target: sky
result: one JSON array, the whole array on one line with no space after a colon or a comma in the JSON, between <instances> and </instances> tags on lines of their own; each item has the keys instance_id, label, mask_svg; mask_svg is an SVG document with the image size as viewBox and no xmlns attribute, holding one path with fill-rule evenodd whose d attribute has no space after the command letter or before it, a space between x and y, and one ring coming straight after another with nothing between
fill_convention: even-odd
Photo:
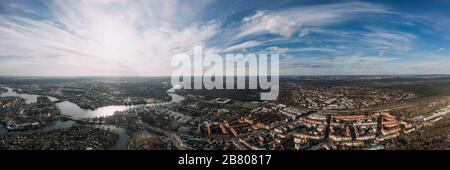
<instances>
[{"instance_id":1,"label":"sky","mask_svg":"<svg viewBox=\"0 0 450 170\"><path fill-rule=\"evenodd\" d=\"M303 0L168 0L161 1L149 0L0 0L0 75L31 76L164 76L169 75L177 68L170 65L171 57L179 53L192 53L194 46L202 46L205 54L252 53L280 53L280 75L389 75L412 74L450 74L450 5L450 0L406 1L363 1L347 0L343 1Z\"/></svg>"}]
</instances>

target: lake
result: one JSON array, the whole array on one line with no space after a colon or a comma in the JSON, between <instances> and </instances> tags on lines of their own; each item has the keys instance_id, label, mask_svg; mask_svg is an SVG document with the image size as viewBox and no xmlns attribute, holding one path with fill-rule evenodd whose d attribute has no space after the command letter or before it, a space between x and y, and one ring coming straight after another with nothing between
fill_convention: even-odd
<instances>
[{"instance_id":1,"label":"lake","mask_svg":"<svg viewBox=\"0 0 450 170\"><path fill-rule=\"evenodd\" d=\"M122 105L107 106L98 108L94 110L80 108L77 104L69 101L65 101L56 104L60 109L63 115L67 115L74 119L102 117L114 115L113 114L118 111L124 111L131 108L138 107L143 105L128 106ZM9 87L3 87L9 90L4 93L0 94L0 96L11 96L20 97L24 99L28 104L36 102L39 95L29 94L22 94L15 92ZM172 97L172 102L178 103L186 99L182 96L168 90L168 95ZM171 102L163 102L151 104L149 105L167 104ZM51 101L55 101L59 99L53 97L48 96Z\"/></svg>"},{"instance_id":2,"label":"lake","mask_svg":"<svg viewBox=\"0 0 450 170\"><path fill-rule=\"evenodd\" d=\"M73 119L89 118L110 116L119 111L124 111L130 108L142 106L143 105L129 106L122 105L101 107L94 110L84 109L80 108L77 104L69 101L65 101L56 104L60 109L63 115L69 116ZM105 128L112 129L118 132L119 137L112 148L117 150L126 149L126 141L128 140L129 136L126 131L127 130L111 125L92 125L101 128ZM2 87L8 89L8 91L0 94L1 97L10 96L20 97L24 99L28 104L36 102L39 95L29 94L22 94L15 92L9 87ZM54 124L44 128L42 131L46 131L64 128L69 128L76 124L74 121L56 121ZM157 103L149 104L150 105L161 105L168 104L173 102L178 103L184 100L184 97L175 93L171 91L168 91L168 95L172 96L172 101L168 102ZM7 133L6 129L0 127L0 134ZM48 96L51 101L57 101L58 99ZM16 133L31 133L34 131L28 131L26 132L13 132Z\"/></svg>"}]
</instances>

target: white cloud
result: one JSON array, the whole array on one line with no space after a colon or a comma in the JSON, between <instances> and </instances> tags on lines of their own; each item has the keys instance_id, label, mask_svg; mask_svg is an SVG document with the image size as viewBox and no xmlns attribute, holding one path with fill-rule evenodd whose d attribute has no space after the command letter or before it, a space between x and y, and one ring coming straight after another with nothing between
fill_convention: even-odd
<instances>
[{"instance_id":1,"label":"white cloud","mask_svg":"<svg viewBox=\"0 0 450 170\"><path fill-rule=\"evenodd\" d=\"M387 57L354 55L349 57L350 56L324 57L297 57L288 55L280 60L280 73L284 75L347 75L370 74L398 74L398 72L393 70L391 66L393 62L398 61L398 58Z\"/></svg>"},{"instance_id":2,"label":"white cloud","mask_svg":"<svg viewBox=\"0 0 450 170\"><path fill-rule=\"evenodd\" d=\"M31 14L37 14L37 12L28 8L25 7L25 6L15 3L13 3L9 5L10 8L16 10L26 13Z\"/></svg>"},{"instance_id":3,"label":"white cloud","mask_svg":"<svg viewBox=\"0 0 450 170\"><path fill-rule=\"evenodd\" d=\"M266 14L266 12L264 12L258 11L255 15L248 18L244 18L245 25L245 29L241 33L237 35L238 38L253 34L255 34L263 32L267 32L275 34L279 34L285 36L290 36L298 29L299 25L294 21L288 19L283 16L271 14Z\"/></svg>"},{"instance_id":4,"label":"white cloud","mask_svg":"<svg viewBox=\"0 0 450 170\"><path fill-rule=\"evenodd\" d=\"M301 29L299 35L299 37L304 37L308 35L309 33L309 29L307 28L303 29Z\"/></svg>"},{"instance_id":5,"label":"white cloud","mask_svg":"<svg viewBox=\"0 0 450 170\"><path fill-rule=\"evenodd\" d=\"M273 47L269 47L267 48L262 51L269 53L274 53L283 54L289 52L290 50L291 49L287 48Z\"/></svg>"},{"instance_id":6,"label":"white cloud","mask_svg":"<svg viewBox=\"0 0 450 170\"><path fill-rule=\"evenodd\" d=\"M340 51L332 48L322 47L306 47L302 48L294 48L289 51L296 52L321 52L336 53Z\"/></svg>"},{"instance_id":7,"label":"white cloud","mask_svg":"<svg viewBox=\"0 0 450 170\"><path fill-rule=\"evenodd\" d=\"M0 70L2 74L21 75L144 75L166 75L171 73L170 59L175 53L191 51L194 45L205 45L206 41L217 34L220 25L216 21L185 23L196 19L200 12L208 3L201 1L192 1L188 2L171 0L165 1L126 1L122 0L80 1L56 0L58 1L45 1L54 17L47 20L37 20L15 16L0 16L0 56L16 59L0 62Z\"/></svg>"},{"instance_id":8,"label":"white cloud","mask_svg":"<svg viewBox=\"0 0 450 170\"><path fill-rule=\"evenodd\" d=\"M362 43L370 46L377 49L382 49L386 50L387 49L401 51L407 51L411 50L411 48L413 41L417 38L412 34L403 32L395 31L389 31L381 29L375 28L369 28L370 32L366 34L363 35L362 39Z\"/></svg>"},{"instance_id":9,"label":"white cloud","mask_svg":"<svg viewBox=\"0 0 450 170\"><path fill-rule=\"evenodd\" d=\"M223 52L227 52L239 50L246 49L262 45L264 43L260 42L251 40L252 41L248 41L238 44L234 45L229 47L224 50L223 51Z\"/></svg>"},{"instance_id":10,"label":"white cloud","mask_svg":"<svg viewBox=\"0 0 450 170\"><path fill-rule=\"evenodd\" d=\"M237 39L247 36L268 33L289 37L303 27L309 27L322 26L350 19L361 14L370 13L381 13L388 12L383 6L360 2L351 2L349 3L344 3L325 5L319 5L303 7L298 7L275 11L270 12L266 11L257 11L255 15L243 19L244 25L239 29L242 31L233 38Z\"/></svg>"},{"instance_id":11,"label":"white cloud","mask_svg":"<svg viewBox=\"0 0 450 170\"><path fill-rule=\"evenodd\" d=\"M51 0L43 2L50 11L45 11L45 17L28 17L32 15L40 15L27 5L13 3L6 5L9 11L17 10L17 15L0 15L0 74L13 75L169 75L173 69L168 62L175 53L190 52L195 45L203 45L204 54L243 51L247 50L280 53L283 71L301 74L305 73L328 74L369 73L395 73L438 71L449 72L447 59L419 62L395 58L413 55L418 41L421 37L400 29L387 29L362 26L351 30L338 26L343 22L356 20L364 23L363 18L369 14L393 14L382 5L360 2L347 2L324 5L312 5L283 8L271 11L260 10L249 16L235 22L235 18L225 18L231 16L209 16L209 6L215 1L193 0L189 1L179 0L150 1L144 0L130 1L126 0ZM442 54L447 50L443 47L431 51ZM235 8L231 17L237 17L240 7ZM449 23L441 22L441 29ZM438 23L429 22L432 27ZM421 55L425 58L431 55ZM231 19L231 25L227 25Z\"/></svg>"}]
</instances>

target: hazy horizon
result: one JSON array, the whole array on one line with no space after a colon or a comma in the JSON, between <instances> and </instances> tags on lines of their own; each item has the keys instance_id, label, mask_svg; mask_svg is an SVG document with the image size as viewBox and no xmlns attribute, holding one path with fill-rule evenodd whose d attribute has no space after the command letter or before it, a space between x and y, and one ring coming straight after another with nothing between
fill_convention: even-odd
<instances>
[{"instance_id":1,"label":"hazy horizon","mask_svg":"<svg viewBox=\"0 0 450 170\"><path fill-rule=\"evenodd\" d=\"M96 75L89 76L83 75L63 76L51 75L44 75L46 76L38 75L0 75L0 78L19 78L23 77L52 78L59 78L57 77L64 78L168 78L172 77L170 75L152 76L144 76L146 75L138 76L133 75L125 76L118 76L112 75L108 76ZM359 77L366 76L370 77L381 76L396 76L400 77L419 76L450 76L450 74L381 74L377 75L375 74L369 75L371 74L365 74L367 75L361 74L345 75L343 74L339 75L337 74L333 75L329 74L331 75L279 75L279 77L335 77L346 76L355 77ZM192 77L201 77L199 76L189 76ZM230 77L228 76L222 76L225 77ZM241 77L239 76L234 76L237 77ZM204 77L206 76L201 76Z\"/></svg>"}]
</instances>

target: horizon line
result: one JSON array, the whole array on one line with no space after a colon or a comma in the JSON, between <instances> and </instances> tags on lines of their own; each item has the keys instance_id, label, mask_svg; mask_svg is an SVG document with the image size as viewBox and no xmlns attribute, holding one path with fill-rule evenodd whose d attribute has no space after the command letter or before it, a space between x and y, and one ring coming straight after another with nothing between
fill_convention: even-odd
<instances>
[{"instance_id":1,"label":"horizon line","mask_svg":"<svg viewBox=\"0 0 450 170\"><path fill-rule=\"evenodd\" d=\"M0 78L11 77L60 77L81 78L85 78L106 77L122 77L126 78L149 77L171 77L171 75L118 75L61 75L10 75L0 75ZM440 74L333 74L335 75L331 74L309 75L279 75L279 77L320 77L341 76L450 76L450 73L444 73ZM199 77L197 76L190 76L193 77ZM222 76L225 77L230 77L228 76ZM240 77L235 75L234 75L236 77ZM248 76L250 75L246 75L246 77Z\"/></svg>"}]
</instances>

